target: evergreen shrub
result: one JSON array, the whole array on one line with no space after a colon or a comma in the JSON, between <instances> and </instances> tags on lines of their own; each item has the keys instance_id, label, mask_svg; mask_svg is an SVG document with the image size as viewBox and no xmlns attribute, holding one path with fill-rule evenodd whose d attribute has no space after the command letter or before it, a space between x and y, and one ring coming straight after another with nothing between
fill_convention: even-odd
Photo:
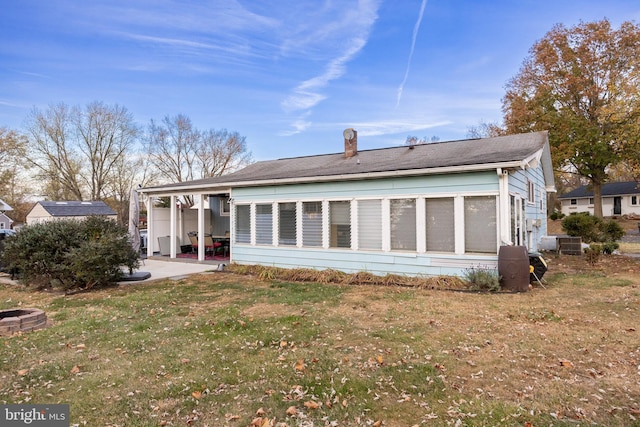
<instances>
[{"instance_id":1,"label":"evergreen shrub","mask_svg":"<svg viewBox=\"0 0 640 427\"><path fill-rule=\"evenodd\" d=\"M132 269L139 267L138 253L133 250L127 229L106 217L93 216L83 220L59 220L35 224L27 226L10 239L6 240L2 260L11 271L17 271L19 280L25 284L39 289L52 288L72 292L110 285L119 281L123 275L122 266Z\"/></svg>"}]
</instances>

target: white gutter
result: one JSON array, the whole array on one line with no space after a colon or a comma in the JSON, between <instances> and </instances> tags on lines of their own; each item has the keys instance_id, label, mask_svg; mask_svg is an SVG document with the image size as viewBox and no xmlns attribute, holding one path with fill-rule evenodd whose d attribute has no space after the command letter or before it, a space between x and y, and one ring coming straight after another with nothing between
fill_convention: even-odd
<instances>
[{"instance_id":1,"label":"white gutter","mask_svg":"<svg viewBox=\"0 0 640 427\"><path fill-rule=\"evenodd\" d=\"M473 171L486 171L511 168L523 168L523 161L513 161L509 162L469 165L393 171L347 174L323 176L301 177L261 180L221 182L218 188L215 192L229 192L232 187L247 187L324 182L361 180L377 178L385 178L424 175L430 175L452 173L459 173ZM152 194L158 196L191 193L196 194L200 191L209 191L214 188L218 187L218 183L204 183L192 186L188 185L177 187L162 187L137 190L141 193Z\"/></svg>"}]
</instances>

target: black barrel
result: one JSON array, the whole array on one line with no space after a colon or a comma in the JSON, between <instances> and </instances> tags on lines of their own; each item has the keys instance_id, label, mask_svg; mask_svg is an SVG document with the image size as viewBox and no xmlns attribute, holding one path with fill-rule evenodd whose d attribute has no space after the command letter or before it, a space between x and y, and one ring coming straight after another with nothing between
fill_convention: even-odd
<instances>
[{"instance_id":1,"label":"black barrel","mask_svg":"<svg viewBox=\"0 0 640 427\"><path fill-rule=\"evenodd\" d=\"M502 288L517 292L525 292L529 290L530 276L529 259L527 250L525 246L501 246L499 250L498 263L498 272L501 277Z\"/></svg>"}]
</instances>

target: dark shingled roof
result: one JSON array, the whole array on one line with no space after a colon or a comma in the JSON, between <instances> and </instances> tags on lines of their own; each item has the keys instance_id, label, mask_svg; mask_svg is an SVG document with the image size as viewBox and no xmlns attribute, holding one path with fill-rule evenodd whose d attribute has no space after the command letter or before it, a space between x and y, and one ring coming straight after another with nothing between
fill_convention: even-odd
<instances>
[{"instance_id":1,"label":"dark shingled roof","mask_svg":"<svg viewBox=\"0 0 640 427\"><path fill-rule=\"evenodd\" d=\"M367 150L359 150L355 157L345 158L343 152L332 154L280 159L256 162L232 174L186 182L169 184L146 188L149 190L160 189L175 189L208 185L219 186L229 183L238 186L248 182L287 180L293 179L341 177L343 179L350 175L392 172L402 172L471 165L496 164L522 161L542 149L547 141L547 131L497 137L422 144L414 145L412 149L406 146Z\"/></svg>"},{"instance_id":2,"label":"dark shingled roof","mask_svg":"<svg viewBox=\"0 0 640 427\"><path fill-rule=\"evenodd\" d=\"M640 188L637 181L631 181L627 182L617 182L604 184L602 188L602 196L615 196L635 194L640 194ZM589 186L585 185L575 189L559 197L559 199L567 199L580 198L593 197L593 189Z\"/></svg>"},{"instance_id":3,"label":"dark shingled roof","mask_svg":"<svg viewBox=\"0 0 640 427\"><path fill-rule=\"evenodd\" d=\"M102 201L42 201L38 203L53 217L89 216L94 215L116 215L116 212Z\"/></svg>"}]
</instances>

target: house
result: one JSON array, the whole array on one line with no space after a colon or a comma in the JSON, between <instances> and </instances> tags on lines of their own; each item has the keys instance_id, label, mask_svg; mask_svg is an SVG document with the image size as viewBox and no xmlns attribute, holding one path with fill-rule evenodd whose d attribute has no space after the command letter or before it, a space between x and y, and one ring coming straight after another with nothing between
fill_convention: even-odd
<instances>
[{"instance_id":1,"label":"house","mask_svg":"<svg viewBox=\"0 0 640 427\"><path fill-rule=\"evenodd\" d=\"M93 215L104 216L117 220L117 213L102 201L38 201L27 215L26 220L27 225L59 219L76 219L81 220Z\"/></svg>"},{"instance_id":2,"label":"house","mask_svg":"<svg viewBox=\"0 0 640 427\"><path fill-rule=\"evenodd\" d=\"M619 182L607 183L602 186L602 210L604 216L640 215L640 187L636 181L630 181L626 182ZM590 187L585 185L575 189L559 197L561 204L561 212L566 215L573 213L587 212L594 215L594 196L593 191Z\"/></svg>"},{"instance_id":3,"label":"house","mask_svg":"<svg viewBox=\"0 0 640 427\"><path fill-rule=\"evenodd\" d=\"M5 213L0 213L0 229L10 229L12 228L13 220L6 215Z\"/></svg>"},{"instance_id":4,"label":"house","mask_svg":"<svg viewBox=\"0 0 640 427\"><path fill-rule=\"evenodd\" d=\"M167 232L171 242L170 257L175 258L180 245L188 242L184 225L178 220L183 214L178 202L183 195L192 195L198 202L196 225L199 239L209 230L220 230L219 221L225 221L231 236L231 262L293 268L335 269L347 272L367 271L376 274L438 275L461 274L470 267L496 268L500 245L522 245L535 252L541 239L546 233L547 193L555 191L547 132L540 132L491 138L444 142L358 151L356 130L348 129L344 132L344 152L257 162L229 175L139 189L147 205L149 240L156 241L154 199L161 197L171 197ZM216 201L228 200L227 217L222 216L224 208L205 214L205 199L213 207ZM199 242L198 260L204 260L203 239ZM147 256L153 256L154 249L150 243Z\"/></svg>"}]
</instances>

